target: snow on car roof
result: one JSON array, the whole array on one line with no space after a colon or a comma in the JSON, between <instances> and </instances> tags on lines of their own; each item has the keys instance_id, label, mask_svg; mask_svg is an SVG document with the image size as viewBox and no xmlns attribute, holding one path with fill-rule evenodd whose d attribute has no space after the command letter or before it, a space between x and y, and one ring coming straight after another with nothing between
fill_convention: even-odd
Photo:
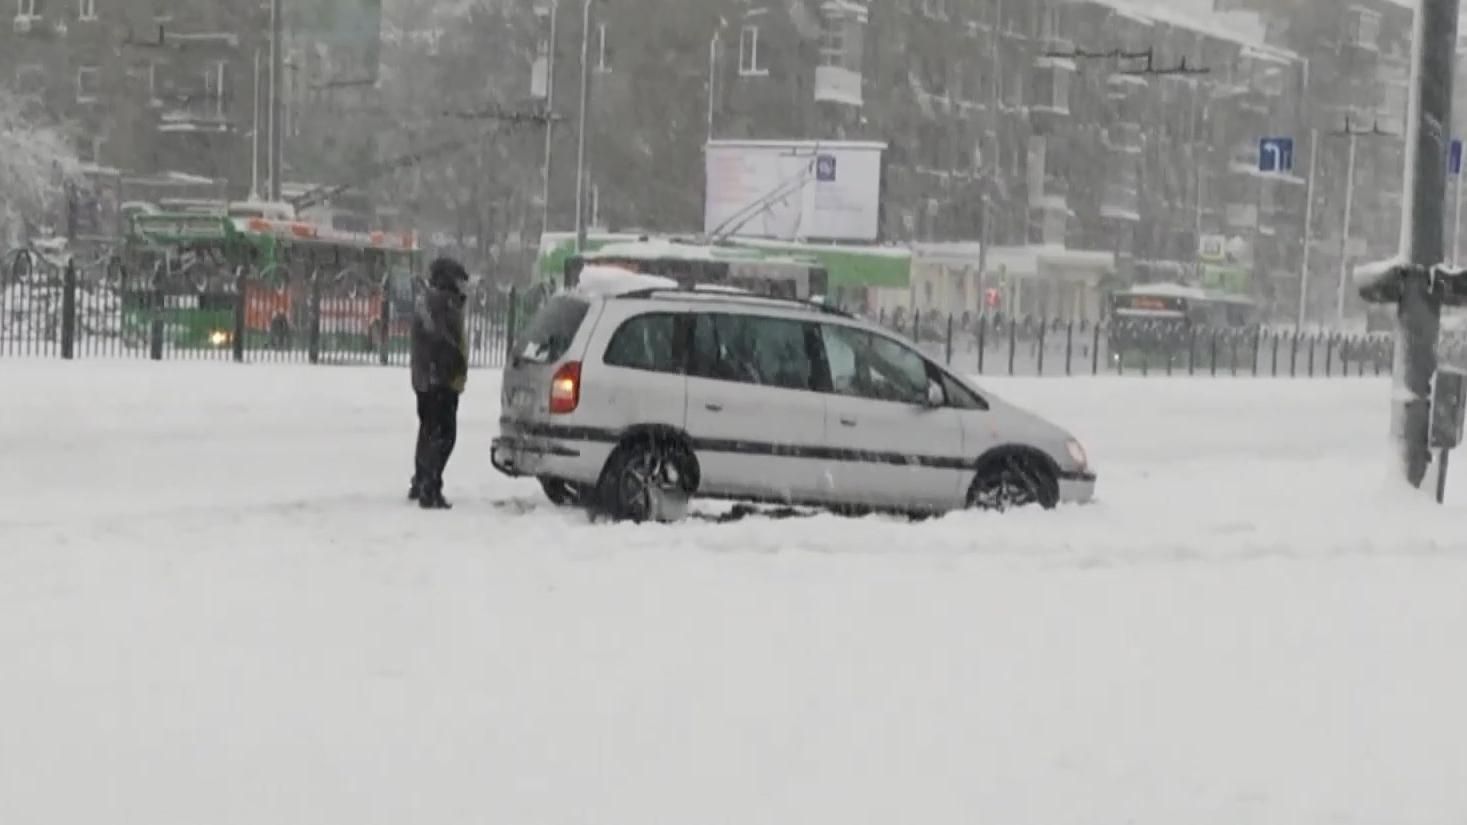
<instances>
[{"instance_id":1,"label":"snow on car roof","mask_svg":"<svg viewBox=\"0 0 1467 825\"><path fill-rule=\"evenodd\" d=\"M581 270L576 290L582 294L604 296L611 296L644 289L676 289L680 285L674 280L664 277L639 273L617 266L593 264L587 264Z\"/></svg>"}]
</instances>

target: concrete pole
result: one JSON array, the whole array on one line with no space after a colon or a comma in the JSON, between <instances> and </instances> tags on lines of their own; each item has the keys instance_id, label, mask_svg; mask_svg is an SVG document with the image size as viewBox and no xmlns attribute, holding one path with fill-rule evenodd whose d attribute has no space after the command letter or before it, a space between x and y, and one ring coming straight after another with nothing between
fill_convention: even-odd
<instances>
[{"instance_id":1,"label":"concrete pole","mask_svg":"<svg viewBox=\"0 0 1467 825\"><path fill-rule=\"evenodd\" d=\"M283 172L282 154L284 126L283 119L283 63L284 59L283 36L283 19L282 0L271 0L270 9L271 36L270 41L270 68L269 72L270 88L268 121L269 125L268 166L270 183L269 188L269 199L276 202L281 201Z\"/></svg>"},{"instance_id":2,"label":"concrete pole","mask_svg":"<svg viewBox=\"0 0 1467 825\"><path fill-rule=\"evenodd\" d=\"M1349 270L1349 246L1351 238L1351 232L1357 153L1358 136L1352 132L1349 138L1346 187L1342 233L1336 313L1336 329L1343 330L1344 322L1346 290Z\"/></svg>"},{"instance_id":3,"label":"concrete pole","mask_svg":"<svg viewBox=\"0 0 1467 825\"><path fill-rule=\"evenodd\" d=\"M560 3L556 0L550 6L548 40L546 62L546 101L545 110L547 117L545 124L545 136L542 175L542 237L550 231L550 201L554 124L553 115L555 79L558 7Z\"/></svg>"},{"instance_id":4,"label":"concrete pole","mask_svg":"<svg viewBox=\"0 0 1467 825\"><path fill-rule=\"evenodd\" d=\"M1458 28L1459 0L1422 0L1415 21L1408 128L1400 255L1421 270L1404 278L1397 317L1392 426L1407 483L1420 489L1430 464L1429 433L1432 384L1436 367L1442 298L1433 289L1430 268L1444 262L1446 163L1451 117L1455 51Z\"/></svg>"},{"instance_id":5,"label":"concrete pole","mask_svg":"<svg viewBox=\"0 0 1467 825\"><path fill-rule=\"evenodd\" d=\"M583 252L586 242L586 212L585 195L586 151L588 120L589 90L592 75L589 56L590 33L592 0L584 0L581 45L581 83L579 104L577 161L575 199L575 252Z\"/></svg>"},{"instance_id":6,"label":"concrete pole","mask_svg":"<svg viewBox=\"0 0 1467 825\"><path fill-rule=\"evenodd\" d=\"M1303 257L1300 283L1298 313L1296 323L1297 328L1302 329L1306 321L1311 259L1314 189L1317 167L1319 132L1317 128L1311 130L1309 170L1306 185L1306 207L1303 232Z\"/></svg>"}]
</instances>

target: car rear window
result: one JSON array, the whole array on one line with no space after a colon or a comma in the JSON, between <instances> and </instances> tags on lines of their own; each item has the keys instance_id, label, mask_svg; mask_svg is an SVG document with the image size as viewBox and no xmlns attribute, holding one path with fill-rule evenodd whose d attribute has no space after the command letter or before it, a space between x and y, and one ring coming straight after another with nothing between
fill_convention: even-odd
<instances>
[{"instance_id":1,"label":"car rear window","mask_svg":"<svg viewBox=\"0 0 1467 825\"><path fill-rule=\"evenodd\" d=\"M562 295L550 298L531 320L524 332L519 345L519 358L539 363L549 363L561 359L568 350L589 310L589 304L582 299L570 296Z\"/></svg>"}]
</instances>

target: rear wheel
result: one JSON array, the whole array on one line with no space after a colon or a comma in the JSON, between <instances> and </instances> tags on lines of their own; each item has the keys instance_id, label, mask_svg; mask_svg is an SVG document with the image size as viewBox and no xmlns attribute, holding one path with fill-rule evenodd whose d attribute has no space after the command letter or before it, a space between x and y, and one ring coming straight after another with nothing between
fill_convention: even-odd
<instances>
[{"instance_id":1,"label":"rear wheel","mask_svg":"<svg viewBox=\"0 0 1467 825\"><path fill-rule=\"evenodd\" d=\"M548 499L555 505L566 507L578 506L583 503L586 493L585 489L580 485L547 477L538 479L542 489Z\"/></svg>"},{"instance_id":2,"label":"rear wheel","mask_svg":"<svg viewBox=\"0 0 1467 825\"><path fill-rule=\"evenodd\" d=\"M1057 477L1046 461L1037 455L1021 452L1008 452L984 461L969 491L968 506L973 509L1003 512L1012 509L1037 506L1047 510L1057 506L1059 497Z\"/></svg>"},{"instance_id":3,"label":"rear wheel","mask_svg":"<svg viewBox=\"0 0 1467 825\"><path fill-rule=\"evenodd\" d=\"M608 461L597 486L596 495L601 510L615 520L639 523L650 521L676 521L683 516L693 489L693 457L686 447L672 440L650 437L628 442L619 446Z\"/></svg>"}]
</instances>

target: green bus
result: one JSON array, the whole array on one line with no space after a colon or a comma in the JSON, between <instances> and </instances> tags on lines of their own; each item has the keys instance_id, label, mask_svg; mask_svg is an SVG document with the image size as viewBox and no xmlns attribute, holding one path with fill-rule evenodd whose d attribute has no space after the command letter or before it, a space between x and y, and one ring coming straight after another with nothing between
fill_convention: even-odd
<instances>
[{"instance_id":1,"label":"green bus","mask_svg":"<svg viewBox=\"0 0 1467 825\"><path fill-rule=\"evenodd\" d=\"M237 217L199 212L133 214L123 248L120 284L124 338L130 342L146 340L155 321L161 321L167 344L179 348L231 348L241 283L247 347L285 349L295 346L309 325L313 278L319 287L322 349L336 351L377 352L385 341L391 349L406 350L414 274L418 271L421 255L414 232L346 232L308 222L274 217ZM384 325L381 310L385 287L390 307L388 324Z\"/></svg>"}]
</instances>

